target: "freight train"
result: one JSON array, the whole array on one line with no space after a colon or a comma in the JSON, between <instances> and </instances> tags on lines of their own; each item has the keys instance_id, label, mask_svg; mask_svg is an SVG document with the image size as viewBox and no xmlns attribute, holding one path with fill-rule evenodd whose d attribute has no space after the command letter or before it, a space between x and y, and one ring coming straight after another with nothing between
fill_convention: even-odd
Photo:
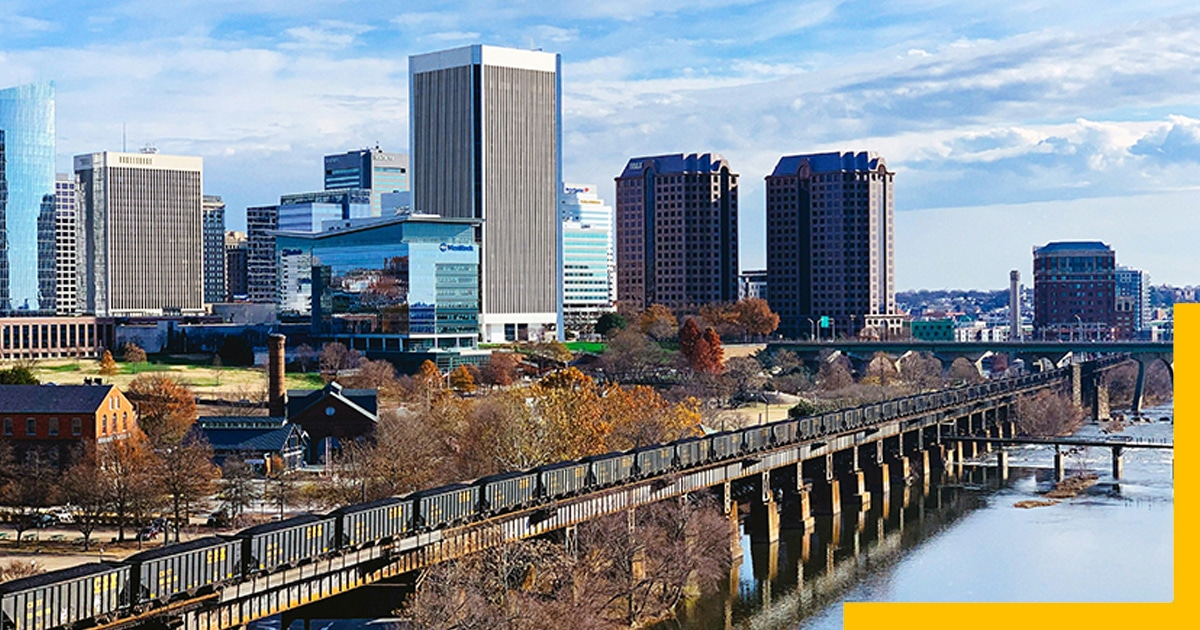
<instances>
[{"instance_id":1,"label":"freight train","mask_svg":"<svg viewBox=\"0 0 1200 630\"><path fill-rule=\"evenodd\" d=\"M543 466L532 470L512 472L362 504L343 507L324 515L308 514L245 529L233 535L203 538L141 552L118 562L88 564L0 584L0 630L42 630L85 627L148 611L171 602L211 593L234 582L304 564L340 553L389 542L417 533L454 526L636 480L660 476L800 442L826 438L903 416L1031 387L1060 377L1058 370L902 398L829 413L778 422Z\"/></svg>"}]
</instances>

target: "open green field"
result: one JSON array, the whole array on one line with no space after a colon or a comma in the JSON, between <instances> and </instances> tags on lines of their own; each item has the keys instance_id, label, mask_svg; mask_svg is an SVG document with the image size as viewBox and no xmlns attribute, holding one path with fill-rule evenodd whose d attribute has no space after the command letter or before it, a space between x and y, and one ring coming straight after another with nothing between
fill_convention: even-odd
<instances>
[{"instance_id":1,"label":"open green field","mask_svg":"<svg viewBox=\"0 0 1200 630\"><path fill-rule=\"evenodd\" d=\"M111 377L102 377L99 372L99 362L92 360L72 360L38 361L33 367L34 375L43 383L72 384L82 384L85 378L103 378L105 383L113 383L124 390L137 375L144 373L154 373L168 376L189 387L201 398L228 399L257 398L256 393L265 392L267 384L265 369L256 367L232 367L153 362L134 364L118 362L119 372ZM287 373L285 386L289 389L314 389L322 386L323 382L319 374Z\"/></svg>"},{"instance_id":2,"label":"open green field","mask_svg":"<svg viewBox=\"0 0 1200 630\"><path fill-rule=\"evenodd\" d=\"M589 342L575 341L563 344L572 352L586 352L595 354L599 354L604 352L606 348L606 344L599 342Z\"/></svg>"}]
</instances>

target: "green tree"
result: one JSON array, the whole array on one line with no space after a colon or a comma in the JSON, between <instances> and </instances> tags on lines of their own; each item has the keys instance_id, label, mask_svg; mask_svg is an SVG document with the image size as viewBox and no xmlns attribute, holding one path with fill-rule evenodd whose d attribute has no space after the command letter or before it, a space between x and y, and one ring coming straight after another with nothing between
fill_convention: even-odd
<instances>
[{"instance_id":1,"label":"green tree","mask_svg":"<svg viewBox=\"0 0 1200 630\"><path fill-rule=\"evenodd\" d=\"M18 365L7 369L0 370L0 385L36 385L40 383L29 367L22 365Z\"/></svg>"},{"instance_id":2,"label":"green tree","mask_svg":"<svg viewBox=\"0 0 1200 630\"><path fill-rule=\"evenodd\" d=\"M606 312L599 317L594 327L594 331L598 334L607 337L613 336L628 325L627 320L621 314L614 312Z\"/></svg>"}]
</instances>

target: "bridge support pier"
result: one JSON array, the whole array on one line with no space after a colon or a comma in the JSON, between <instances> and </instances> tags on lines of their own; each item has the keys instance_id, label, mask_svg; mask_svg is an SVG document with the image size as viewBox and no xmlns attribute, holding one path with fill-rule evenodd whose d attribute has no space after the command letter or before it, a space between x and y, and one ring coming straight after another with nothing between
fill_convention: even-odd
<instances>
[{"instance_id":1,"label":"bridge support pier","mask_svg":"<svg viewBox=\"0 0 1200 630\"><path fill-rule=\"evenodd\" d=\"M1109 395L1108 387L1102 381L1100 375L1097 375L1095 385L1092 391L1091 404L1093 422L1100 422L1109 420L1111 416L1110 412Z\"/></svg>"},{"instance_id":2,"label":"bridge support pier","mask_svg":"<svg viewBox=\"0 0 1200 630\"><path fill-rule=\"evenodd\" d=\"M807 533L813 533L815 520L812 514L812 483L801 476L800 466L797 464L797 486L794 493L785 494L781 523L781 527L785 529L794 529L803 531Z\"/></svg>"},{"instance_id":3,"label":"bridge support pier","mask_svg":"<svg viewBox=\"0 0 1200 630\"><path fill-rule=\"evenodd\" d=\"M1065 456L1057 445L1055 448L1054 465L1054 478L1056 482L1062 482L1065 478Z\"/></svg>"},{"instance_id":4,"label":"bridge support pier","mask_svg":"<svg viewBox=\"0 0 1200 630\"><path fill-rule=\"evenodd\" d=\"M763 473L760 499L751 503L749 516L748 529L752 544L769 543L777 543L779 539L780 519L779 504L774 500L774 496L770 486L769 473Z\"/></svg>"},{"instance_id":5,"label":"bridge support pier","mask_svg":"<svg viewBox=\"0 0 1200 630\"><path fill-rule=\"evenodd\" d=\"M999 479L1001 485L1007 483L1009 474L1008 459L1008 452L1002 449L997 452L997 472Z\"/></svg>"},{"instance_id":6,"label":"bridge support pier","mask_svg":"<svg viewBox=\"0 0 1200 630\"><path fill-rule=\"evenodd\" d=\"M1119 446L1114 446L1112 449L1112 475L1115 480L1121 480L1123 473L1123 447Z\"/></svg>"},{"instance_id":7,"label":"bridge support pier","mask_svg":"<svg viewBox=\"0 0 1200 630\"><path fill-rule=\"evenodd\" d=\"M881 440L866 448L869 453L865 460L863 468L866 476L868 490L880 492L886 504L889 495L891 482L890 474L891 468L884 455L884 442Z\"/></svg>"},{"instance_id":8,"label":"bridge support pier","mask_svg":"<svg viewBox=\"0 0 1200 630\"><path fill-rule=\"evenodd\" d=\"M1133 398L1131 408L1132 415L1136 418L1141 416L1143 404L1146 367L1145 361L1140 360L1136 360L1137 366L1137 373Z\"/></svg>"},{"instance_id":9,"label":"bridge support pier","mask_svg":"<svg viewBox=\"0 0 1200 630\"><path fill-rule=\"evenodd\" d=\"M734 562L735 570L737 565L743 556L741 541L740 522L740 512L738 503L731 500L729 503L731 508L727 514L729 523L730 541L730 552Z\"/></svg>"},{"instance_id":10,"label":"bridge support pier","mask_svg":"<svg viewBox=\"0 0 1200 630\"><path fill-rule=\"evenodd\" d=\"M842 477L841 489L842 493L842 503L855 507L860 511L869 510L871 497L870 492L867 488L865 474L862 469L848 471Z\"/></svg>"},{"instance_id":11,"label":"bridge support pier","mask_svg":"<svg viewBox=\"0 0 1200 630\"><path fill-rule=\"evenodd\" d=\"M808 462L814 472L811 485L812 491L812 513L823 515L837 515L841 513L841 484L835 472L832 454L827 454L824 458Z\"/></svg>"}]
</instances>

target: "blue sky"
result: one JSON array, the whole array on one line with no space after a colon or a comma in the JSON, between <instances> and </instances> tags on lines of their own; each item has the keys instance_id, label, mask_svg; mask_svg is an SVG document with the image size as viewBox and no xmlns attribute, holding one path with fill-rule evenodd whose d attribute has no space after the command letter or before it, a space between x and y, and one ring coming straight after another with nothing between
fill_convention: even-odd
<instances>
[{"instance_id":1,"label":"blue sky","mask_svg":"<svg viewBox=\"0 0 1200 630\"><path fill-rule=\"evenodd\" d=\"M744 0L560 2L358 2L347 0L130 0L126 1L0 0L0 88L43 79L58 82L59 169L69 171L72 154L121 148L123 124L131 149L151 142L163 152L204 156L206 192L226 197L232 226L243 224L245 206L275 203L280 194L321 188L321 155L379 143L387 150L408 150L407 55L473 43L539 48L563 54L565 178L598 184L611 202L612 179L632 155L714 151L725 155L742 177L740 237L743 269L763 265L763 178L783 154L831 150L874 150L896 171L898 288L1004 287L1009 268L1029 272L1031 247L1051 240L1100 239L1116 247L1120 263L1150 270L1155 283L1200 284L1200 90L1200 11L1188 2L943 2L931 0L880 2L760 2Z\"/></svg>"}]
</instances>

